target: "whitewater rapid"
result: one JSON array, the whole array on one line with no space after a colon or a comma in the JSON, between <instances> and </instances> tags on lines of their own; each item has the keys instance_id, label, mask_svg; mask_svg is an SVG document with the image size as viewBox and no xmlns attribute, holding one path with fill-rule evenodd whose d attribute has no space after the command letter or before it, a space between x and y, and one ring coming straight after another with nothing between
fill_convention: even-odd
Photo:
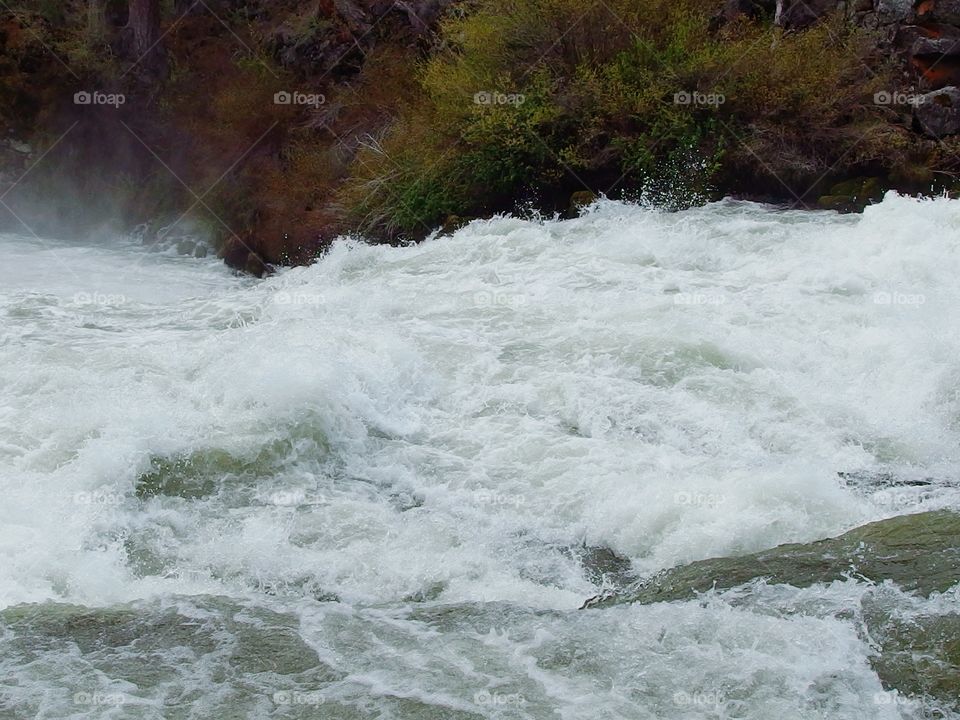
<instances>
[{"instance_id":1,"label":"whitewater rapid","mask_svg":"<svg viewBox=\"0 0 960 720\"><path fill-rule=\"evenodd\" d=\"M730 201L675 214L604 201L574 221L495 218L411 247L371 246L344 238L313 266L283 271L264 281L235 276L219 263L114 237L75 244L24 236L0 236L4 276L0 283L0 703L0 717L287 718L921 718L930 708L883 688L869 662L871 648L857 628L863 597L907 605L921 601L851 580L801 591L761 586L747 606L725 592L700 601L583 611L577 608L616 578L586 571L584 556L601 547L632 578L685 562L832 536L872 520L928 509L960 508L960 201L889 197L860 216L794 211ZM100 625L140 628L110 644L84 636L81 622L56 616L78 606ZM891 488L856 480L880 476L925 481ZM276 662L257 665L260 648L276 645ZM922 603L955 607L960 590Z\"/></svg>"}]
</instances>

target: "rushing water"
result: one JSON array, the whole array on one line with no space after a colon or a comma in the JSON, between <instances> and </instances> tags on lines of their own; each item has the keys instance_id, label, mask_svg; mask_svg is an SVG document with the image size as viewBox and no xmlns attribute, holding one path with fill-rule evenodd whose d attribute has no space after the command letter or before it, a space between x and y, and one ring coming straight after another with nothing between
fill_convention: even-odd
<instances>
[{"instance_id":1,"label":"rushing water","mask_svg":"<svg viewBox=\"0 0 960 720\"><path fill-rule=\"evenodd\" d=\"M918 718L932 716L933 703L884 689L871 663L874 649L863 629L864 607L887 603L902 615L955 612L960 589L925 599L851 580L799 590L762 583L689 601L579 610L598 591L679 563L827 537L876 519L927 509L960 508L960 201L890 198L859 216L787 211L731 201L676 214L603 202L578 220L538 222L509 218L474 223L456 234L403 249L341 241L319 263L260 281L234 276L219 263L115 239L76 244L0 236L0 705L2 718L551 718L599 720L621 718Z\"/></svg>"}]
</instances>

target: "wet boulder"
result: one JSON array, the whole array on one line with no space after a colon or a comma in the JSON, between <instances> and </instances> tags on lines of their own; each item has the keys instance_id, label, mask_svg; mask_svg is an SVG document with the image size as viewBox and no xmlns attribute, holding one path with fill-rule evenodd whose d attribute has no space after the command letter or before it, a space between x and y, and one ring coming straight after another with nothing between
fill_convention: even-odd
<instances>
[{"instance_id":1,"label":"wet boulder","mask_svg":"<svg viewBox=\"0 0 960 720\"><path fill-rule=\"evenodd\" d=\"M914 115L919 126L926 135L937 139L960 133L960 90L955 86L949 86L921 96L914 110Z\"/></svg>"},{"instance_id":2,"label":"wet boulder","mask_svg":"<svg viewBox=\"0 0 960 720\"><path fill-rule=\"evenodd\" d=\"M947 511L936 511L897 517L865 525L838 537L805 544L789 544L746 556L709 559L674 568L637 583L624 591L605 594L588 600L583 607L606 607L626 603L650 603L692 599L699 593L713 589L726 590L762 578L773 584L784 584L802 588L852 577L875 583L891 580L905 590L927 596L935 592L943 592L960 582L960 514Z\"/></svg>"},{"instance_id":3,"label":"wet boulder","mask_svg":"<svg viewBox=\"0 0 960 720\"><path fill-rule=\"evenodd\" d=\"M821 209L832 210L843 213L862 212L868 205L880 202L884 197L886 189L881 179L874 177L867 178L859 177L836 184L830 188L829 192L819 198L818 205Z\"/></svg>"},{"instance_id":4,"label":"wet boulder","mask_svg":"<svg viewBox=\"0 0 960 720\"><path fill-rule=\"evenodd\" d=\"M868 599L864 608L864 619L877 652L871 659L871 663L885 687L895 689L910 696L926 696L935 699L945 707L960 711L960 613L904 615L874 599Z\"/></svg>"},{"instance_id":5,"label":"wet boulder","mask_svg":"<svg viewBox=\"0 0 960 720\"><path fill-rule=\"evenodd\" d=\"M585 190L573 193L570 199L568 207L568 212L570 216L578 216L582 210L593 204L598 200L598 196L592 191Z\"/></svg>"}]
</instances>

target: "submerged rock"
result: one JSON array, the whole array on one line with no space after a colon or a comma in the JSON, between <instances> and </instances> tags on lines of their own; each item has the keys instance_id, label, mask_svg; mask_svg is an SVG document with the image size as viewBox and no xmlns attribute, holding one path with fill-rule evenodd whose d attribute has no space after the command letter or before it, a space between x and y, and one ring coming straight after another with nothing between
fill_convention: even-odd
<instances>
[{"instance_id":1,"label":"submerged rock","mask_svg":"<svg viewBox=\"0 0 960 720\"><path fill-rule=\"evenodd\" d=\"M960 582L960 513L937 511L896 517L862 526L838 537L805 544L789 544L746 556L710 559L671 569L635 584L625 590L594 597L585 603L584 608L607 607L625 603L650 603L690 599L713 588L726 590L763 577L774 584L786 584L801 588L851 577L875 583L891 580L905 590L927 596L934 592L942 592Z\"/></svg>"},{"instance_id":2,"label":"submerged rock","mask_svg":"<svg viewBox=\"0 0 960 720\"><path fill-rule=\"evenodd\" d=\"M629 559L606 547L584 545L570 548L570 552L580 566L585 578L593 584L603 587L624 587L637 580L637 574L633 570L632 565Z\"/></svg>"},{"instance_id":3,"label":"submerged rock","mask_svg":"<svg viewBox=\"0 0 960 720\"><path fill-rule=\"evenodd\" d=\"M885 686L912 696L929 696L956 710L960 704L960 614L956 613L915 615L904 617L902 613L879 607L875 601L868 601L864 608L864 618L871 640L879 651L871 659L871 664Z\"/></svg>"},{"instance_id":4,"label":"submerged rock","mask_svg":"<svg viewBox=\"0 0 960 720\"><path fill-rule=\"evenodd\" d=\"M198 686L206 694L205 701L218 707L211 716L236 717L231 709L246 706L272 708L277 693L319 693L345 676L328 665L300 635L298 617L222 597L201 595L171 598L163 602L143 602L105 607L90 607L53 603L20 605L0 610L0 634L3 638L4 658L18 668L44 667L49 654L64 658L63 668L46 664L47 673L62 672L60 680L68 698L72 695L74 706L98 704L131 707L150 705L164 708L164 717L186 717L199 700ZM42 704L51 700L30 695L15 687L11 690L20 693L21 717L37 717ZM117 716L97 710L94 717Z\"/></svg>"}]
</instances>

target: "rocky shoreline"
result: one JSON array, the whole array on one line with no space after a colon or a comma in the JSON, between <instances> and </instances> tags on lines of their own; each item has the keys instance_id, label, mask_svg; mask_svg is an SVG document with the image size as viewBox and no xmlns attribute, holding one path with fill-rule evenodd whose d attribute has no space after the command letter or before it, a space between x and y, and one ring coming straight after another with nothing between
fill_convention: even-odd
<instances>
[{"instance_id":1,"label":"rocky shoreline","mask_svg":"<svg viewBox=\"0 0 960 720\"><path fill-rule=\"evenodd\" d=\"M860 211L889 192L960 195L960 9L957 0L729 0L698 11L708 36L697 40L676 65L656 71L677 77L663 86L665 110L626 106L635 91L609 96L634 76L607 77L620 63L644 61L627 45L639 36L631 18L621 13L583 32L599 32L540 66L499 81L504 90L480 88L463 74L470 63L494 62L469 41L501 8L463 5L450 0L278 2L220 0L205 9L180 7L161 20L155 52L137 55L125 2L107 3L100 33L91 37L82 7L69 6L54 15L26 2L0 13L0 130L6 139L0 145L0 228L58 235L96 231L107 216L124 229L146 223L148 240L164 239L171 226L184 221L208 236L230 266L261 276L273 265L309 263L340 234L355 233L382 242L418 240L439 226L451 231L467 219L532 206L548 212L573 212L596 196L668 198L667 205L700 202L724 195L847 212ZM648 21L668 28L686 21L681 3L650 0L663 14ZM807 136L783 123L809 110L811 119L829 113ZM632 31L595 55L617 21ZM669 40L642 39L658 52L654 66L670 55ZM727 51L734 66L709 65L708 56ZM844 59L843 72L826 78L832 57ZM576 87L570 77L593 69L599 74ZM502 32L523 23L522 2ZM445 95L470 98L469 107L451 106ZM835 55L815 59L810 52L821 44ZM777 63L757 80L761 58ZM589 95L591 84L606 83L604 94ZM517 57L496 58L508 67Z\"/></svg>"}]
</instances>

